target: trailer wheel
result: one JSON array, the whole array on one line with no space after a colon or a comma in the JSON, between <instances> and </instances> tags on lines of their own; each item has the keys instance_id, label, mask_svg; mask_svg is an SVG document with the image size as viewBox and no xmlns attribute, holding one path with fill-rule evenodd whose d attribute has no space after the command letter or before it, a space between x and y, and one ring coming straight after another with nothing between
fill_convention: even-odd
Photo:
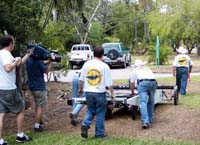
<instances>
[{"instance_id":1,"label":"trailer wheel","mask_svg":"<svg viewBox=\"0 0 200 145\"><path fill-rule=\"evenodd\" d=\"M106 120L110 118L112 114L112 110L108 108L107 108L106 112L105 117Z\"/></svg>"},{"instance_id":2,"label":"trailer wheel","mask_svg":"<svg viewBox=\"0 0 200 145\"><path fill-rule=\"evenodd\" d=\"M132 120L135 120L137 115L137 111L138 107L136 106L132 106L131 111L131 116Z\"/></svg>"},{"instance_id":3,"label":"trailer wheel","mask_svg":"<svg viewBox=\"0 0 200 145\"><path fill-rule=\"evenodd\" d=\"M175 89L174 92L174 105L178 105L179 97L177 89Z\"/></svg>"}]
</instances>

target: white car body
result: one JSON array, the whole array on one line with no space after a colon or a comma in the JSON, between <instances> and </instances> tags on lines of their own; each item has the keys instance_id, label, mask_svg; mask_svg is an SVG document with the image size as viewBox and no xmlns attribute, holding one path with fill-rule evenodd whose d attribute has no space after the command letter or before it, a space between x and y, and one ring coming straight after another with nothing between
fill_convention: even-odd
<instances>
[{"instance_id":1,"label":"white car body","mask_svg":"<svg viewBox=\"0 0 200 145\"><path fill-rule=\"evenodd\" d=\"M69 62L72 69L74 65L78 66L82 66L85 62L93 58L93 53L91 45L87 44L76 44L72 46L71 51L69 54Z\"/></svg>"}]
</instances>

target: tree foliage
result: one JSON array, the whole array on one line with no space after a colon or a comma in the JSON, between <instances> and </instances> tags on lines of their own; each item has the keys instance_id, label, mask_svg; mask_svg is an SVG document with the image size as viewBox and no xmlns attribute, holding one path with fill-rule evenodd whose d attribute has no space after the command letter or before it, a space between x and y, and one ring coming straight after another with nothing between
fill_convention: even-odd
<instances>
[{"instance_id":1,"label":"tree foliage","mask_svg":"<svg viewBox=\"0 0 200 145\"><path fill-rule=\"evenodd\" d=\"M183 40L185 44L189 51L190 51L198 44L199 40L199 36L200 28L199 24L200 20L200 14L199 16L200 11L199 6L200 8L200 1L198 0L193 0L191 3L191 0L178 0L174 1L172 0L166 1L162 0L158 0L157 2L156 9L149 14L148 18L150 22L150 26L151 32L154 37L158 35L164 40L171 40L171 45L175 45L177 48L180 44L180 41Z\"/></svg>"}]
</instances>

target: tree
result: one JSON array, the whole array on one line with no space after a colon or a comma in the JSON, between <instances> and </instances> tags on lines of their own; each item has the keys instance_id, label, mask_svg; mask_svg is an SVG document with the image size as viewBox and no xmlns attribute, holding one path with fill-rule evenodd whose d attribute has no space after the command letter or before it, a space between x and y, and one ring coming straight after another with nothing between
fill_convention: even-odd
<instances>
[{"instance_id":1,"label":"tree","mask_svg":"<svg viewBox=\"0 0 200 145\"><path fill-rule=\"evenodd\" d=\"M180 41L183 40L184 44L188 49L190 53L195 46L199 46L199 33L200 28L199 24L200 20L199 21L200 15L199 17L200 9L199 11L200 1L196 0L190 1L192 0L180 0L172 1L174 0L167 1L159 0L161 1L156 1L157 5L156 6L157 8L149 14L150 27L151 31L154 36L159 35L163 40L167 40L167 42L171 42L171 46L175 46L175 48L174 49L180 45Z\"/></svg>"}]
</instances>

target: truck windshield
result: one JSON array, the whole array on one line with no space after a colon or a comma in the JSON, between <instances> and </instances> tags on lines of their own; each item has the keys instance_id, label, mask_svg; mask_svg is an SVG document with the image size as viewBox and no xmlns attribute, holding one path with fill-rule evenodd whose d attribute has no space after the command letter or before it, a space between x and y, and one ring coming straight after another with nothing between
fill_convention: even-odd
<instances>
[{"instance_id":1,"label":"truck windshield","mask_svg":"<svg viewBox=\"0 0 200 145\"><path fill-rule=\"evenodd\" d=\"M119 45L117 44L105 44L101 47L103 47L105 52L109 51L110 50L114 49L119 51L120 49L119 50Z\"/></svg>"},{"instance_id":2,"label":"truck windshield","mask_svg":"<svg viewBox=\"0 0 200 145\"><path fill-rule=\"evenodd\" d=\"M89 47L87 46L74 46L72 50L74 51L85 50L89 50Z\"/></svg>"}]
</instances>

